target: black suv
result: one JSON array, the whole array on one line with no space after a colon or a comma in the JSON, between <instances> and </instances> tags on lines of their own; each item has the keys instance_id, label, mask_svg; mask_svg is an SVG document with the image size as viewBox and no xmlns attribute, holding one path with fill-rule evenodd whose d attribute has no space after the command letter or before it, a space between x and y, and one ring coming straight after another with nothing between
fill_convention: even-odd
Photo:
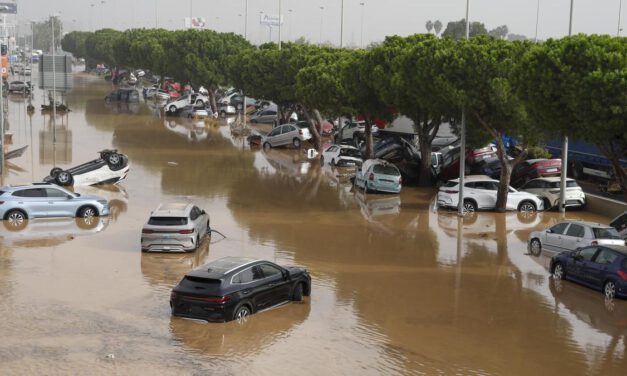
<instances>
[{"instance_id":1,"label":"black suv","mask_svg":"<svg viewBox=\"0 0 627 376\"><path fill-rule=\"evenodd\" d=\"M309 273L304 269L293 267L282 267L268 261L238 257L225 257L199 267L187 274L172 291L170 300L171 312L175 316L212 321L227 321L244 318L249 315L258 311L270 308L288 301L302 301L304 296L309 296L311 289L311 279Z\"/></svg>"}]
</instances>

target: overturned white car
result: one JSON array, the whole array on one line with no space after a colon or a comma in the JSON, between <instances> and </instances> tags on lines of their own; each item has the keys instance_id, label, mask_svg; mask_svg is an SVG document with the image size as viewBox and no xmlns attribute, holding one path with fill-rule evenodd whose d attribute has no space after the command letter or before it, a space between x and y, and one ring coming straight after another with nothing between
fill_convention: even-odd
<instances>
[{"instance_id":1,"label":"overturned white car","mask_svg":"<svg viewBox=\"0 0 627 376\"><path fill-rule=\"evenodd\" d=\"M74 186L104 184L114 184L126 178L126 176L130 168L127 156L116 151L118 150L104 150L99 152L100 158L91 161L71 168L67 170L55 167L50 171L50 175L43 179L45 182L52 183L62 186Z\"/></svg>"}]
</instances>

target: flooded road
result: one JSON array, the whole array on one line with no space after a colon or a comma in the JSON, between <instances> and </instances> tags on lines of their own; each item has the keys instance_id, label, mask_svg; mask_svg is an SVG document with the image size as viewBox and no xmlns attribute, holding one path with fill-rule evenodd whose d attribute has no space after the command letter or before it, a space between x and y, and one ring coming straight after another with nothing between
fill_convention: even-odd
<instances>
[{"instance_id":1,"label":"flooded road","mask_svg":"<svg viewBox=\"0 0 627 376\"><path fill-rule=\"evenodd\" d=\"M342 173L307 162L301 152L290 150L250 151L244 137L234 136L226 122L214 126L181 119L164 119L147 104L105 105L103 98L112 87L98 77L76 74L74 92L67 98L72 112L58 117L55 144L49 115L26 116L26 101L11 96L9 121L14 147L30 145L23 157L13 160L1 183L16 184L42 180L53 166L68 167L96 158L100 149L116 148L129 156L132 171L118 187L81 188L76 191L97 194L112 200L113 215L86 226L75 220L32 221L18 233L0 225L0 374L255 374L373 374L478 374L526 375L530 374L623 375L627 365L627 301L606 302L600 293L566 282L556 284L547 276L548 254L538 258L526 255L526 238L531 231L559 222L559 213L547 212L524 218L515 213L501 214L483 213L460 222L454 213L432 211L433 190L406 187L400 196L354 194ZM187 271L208 261L228 255L256 257L305 267L312 273L312 296L302 304L291 304L252 316L246 323L207 324L170 317L169 292ZM212 226L228 237L206 241L196 253L163 255L140 252L140 228L159 203L191 200L210 214ZM566 217L607 222L605 218L582 212L569 212ZM42 91L36 91L38 109Z\"/></svg>"}]
</instances>

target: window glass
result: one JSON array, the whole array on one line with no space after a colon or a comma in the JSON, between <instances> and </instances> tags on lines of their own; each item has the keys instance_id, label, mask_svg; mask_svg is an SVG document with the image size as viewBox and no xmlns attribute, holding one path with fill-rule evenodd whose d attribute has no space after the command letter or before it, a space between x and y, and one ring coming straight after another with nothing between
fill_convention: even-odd
<instances>
[{"instance_id":1,"label":"window glass","mask_svg":"<svg viewBox=\"0 0 627 376\"><path fill-rule=\"evenodd\" d=\"M169 226L178 226L185 225L188 223L188 219L184 217L151 217L148 222L148 224L152 225Z\"/></svg>"},{"instance_id":2,"label":"window glass","mask_svg":"<svg viewBox=\"0 0 627 376\"><path fill-rule=\"evenodd\" d=\"M294 128L293 127L289 125L286 125L282 127L282 134L286 134L294 130Z\"/></svg>"},{"instance_id":3,"label":"window glass","mask_svg":"<svg viewBox=\"0 0 627 376\"><path fill-rule=\"evenodd\" d=\"M592 228L595 240L596 239L621 239L621 238L617 231L613 228Z\"/></svg>"},{"instance_id":4,"label":"window glass","mask_svg":"<svg viewBox=\"0 0 627 376\"><path fill-rule=\"evenodd\" d=\"M376 164L373 168L373 172L376 173L386 175L397 176L401 175L397 168L392 165L388 165Z\"/></svg>"},{"instance_id":5,"label":"window glass","mask_svg":"<svg viewBox=\"0 0 627 376\"><path fill-rule=\"evenodd\" d=\"M280 270L274 266L267 264L263 264L259 266L261 267L260 268L263 273L265 278L278 276L282 274L281 270Z\"/></svg>"},{"instance_id":6,"label":"window glass","mask_svg":"<svg viewBox=\"0 0 627 376\"><path fill-rule=\"evenodd\" d=\"M194 206L190 212L190 219L193 220L197 219L199 214L198 211L199 210L195 207Z\"/></svg>"},{"instance_id":7,"label":"window glass","mask_svg":"<svg viewBox=\"0 0 627 376\"><path fill-rule=\"evenodd\" d=\"M576 224L571 224L567 231L566 235L576 237L583 237L585 233L584 227L580 225Z\"/></svg>"},{"instance_id":8,"label":"window glass","mask_svg":"<svg viewBox=\"0 0 627 376\"><path fill-rule=\"evenodd\" d=\"M235 283L241 284L242 283L249 283L253 281L253 268L249 268L240 272L233 277L232 282Z\"/></svg>"},{"instance_id":9,"label":"window glass","mask_svg":"<svg viewBox=\"0 0 627 376\"><path fill-rule=\"evenodd\" d=\"M267 111L266 115L275 115L278 113L275 111L270 110L268 111Z\"/></svg>"},{"instance_id":10,"label":"window glass","mask_svg":"<svg viewBox=\"0 0 627 376\"><path fill-rule=\"evenodd\" d=\"M587 248L581 249L578 253L578 254L582 259L586 261L590 261L599 248L595 247L589 247Z\"/></svg>"},{"instance_id":11,"label":"window glass","mask_svg":"<svg viewBox=\"0 0 627 376\"><path fill-rule=\"evenodd\" d=\"M67 194L57 189L49 188L46 189L47 197L56 198L67 198Z\"/></svg>"},{"instance_id":12,"label":"window glass","mask_svg":"<svg viewBox=\"0 0 627 376\"><path fill-rule=\"evenodd\" d=\"M467 188L477 188L477 183L475 182L468 182L470 183L466 183L463 185Z\"/></svg>"},{"instance_id":13,"label":"window glass","mask_svg":"<svg viewBox=\"0 0 627 376\"><path fill-rule=\"evenodd\" d=\"M609 264L613 263L617 256L615 253L606 249L602 249L600 253L596 257L595 261L600 264Z\"/></svg>"},{"instance_id":14,"label":"window glass","mask_svg":"<svg viewBox=\"0 0 627 376\"><path fill-rule=\"evenodd\" d=\"M553 227L550 228L552 233L557 234L563 234L568 224L567 222L563 222L553 226Z\"/></svg>"},{"instance_id":15,"label":"window glass","mask_svg":"<svg viewBox=\"0 0 627 376\"><path fill-rule=\"evenodd\" d=\"M333 145L327 149L327 152L335 152L338 148L337 146Z\"/></svg>"},{"instance_id":16,"label":"window glass","mask_svg":"<svg viewBox=\"0 0 627 376\"><path fill-rule=\"evenodd\" d=\"M268 135L269 136L275 136L279 134L280 134L281 128L276 128L272 130Z\"/></svg>"},{"instance_id":17,"label":"window glass","mask_svg":"<svg viewBox=\"0 0 627 376\"><path fill-rule=\"evenodd\" d=\"M627 213L624 213L624 214L615 219L614 221L610 223L610 227L611 226L617 229L622 230L626 225L627 227Z\"/></svg>"},{"instance_id":18,"label":"window glass","mask_svg":"<svg viewBox=\"0 0 627 376\"><path fill-rule=\"evenodd\" d=\"M17 191L13 194L14 196L23 197L33 197L31 198L38 197L45 197L45 190L40 188L36 188L38 189L28 189Z\"/></svg>"},{"instance_id":19,"label":"window glass","mask_svg":"<svg viewBox=\"0 0 627 376\"><path fill-rule=\"evenodd\" d=\"M458 185L458 182L456 182L451 180L449 181L448 181L444 184L441 186L448 188L454 187ZM466 187L469 185L465 185Z\"/></svg>"}]
</instances>

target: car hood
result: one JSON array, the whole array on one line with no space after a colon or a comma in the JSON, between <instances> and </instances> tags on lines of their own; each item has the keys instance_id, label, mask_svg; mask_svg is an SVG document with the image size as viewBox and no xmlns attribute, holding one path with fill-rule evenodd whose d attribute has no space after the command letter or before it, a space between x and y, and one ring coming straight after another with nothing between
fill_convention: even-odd
<instances>
[{"instance_id":1,"label":"car hood","mask_svg":"<svg viewBox=\"0 0 627 376\"><path fill-rule=\"evenodd\" d=\"M100 196L92 195L82 195L74 199L76 200L87 201L107 201L107 202L109 201Z\"/></svg>"},{"instance_id":2,"label":"car hood","mask_svg":"<svg viewBox=\"0 0 627 376\"><path fill-rule=\"evenodd\" d=\"M285 267L285 269L289 271L291 277L297 277L303 275L308 275L308 272L304 269L299 267L291 266L289 267Z\"/></svg>"}]
</instances>

